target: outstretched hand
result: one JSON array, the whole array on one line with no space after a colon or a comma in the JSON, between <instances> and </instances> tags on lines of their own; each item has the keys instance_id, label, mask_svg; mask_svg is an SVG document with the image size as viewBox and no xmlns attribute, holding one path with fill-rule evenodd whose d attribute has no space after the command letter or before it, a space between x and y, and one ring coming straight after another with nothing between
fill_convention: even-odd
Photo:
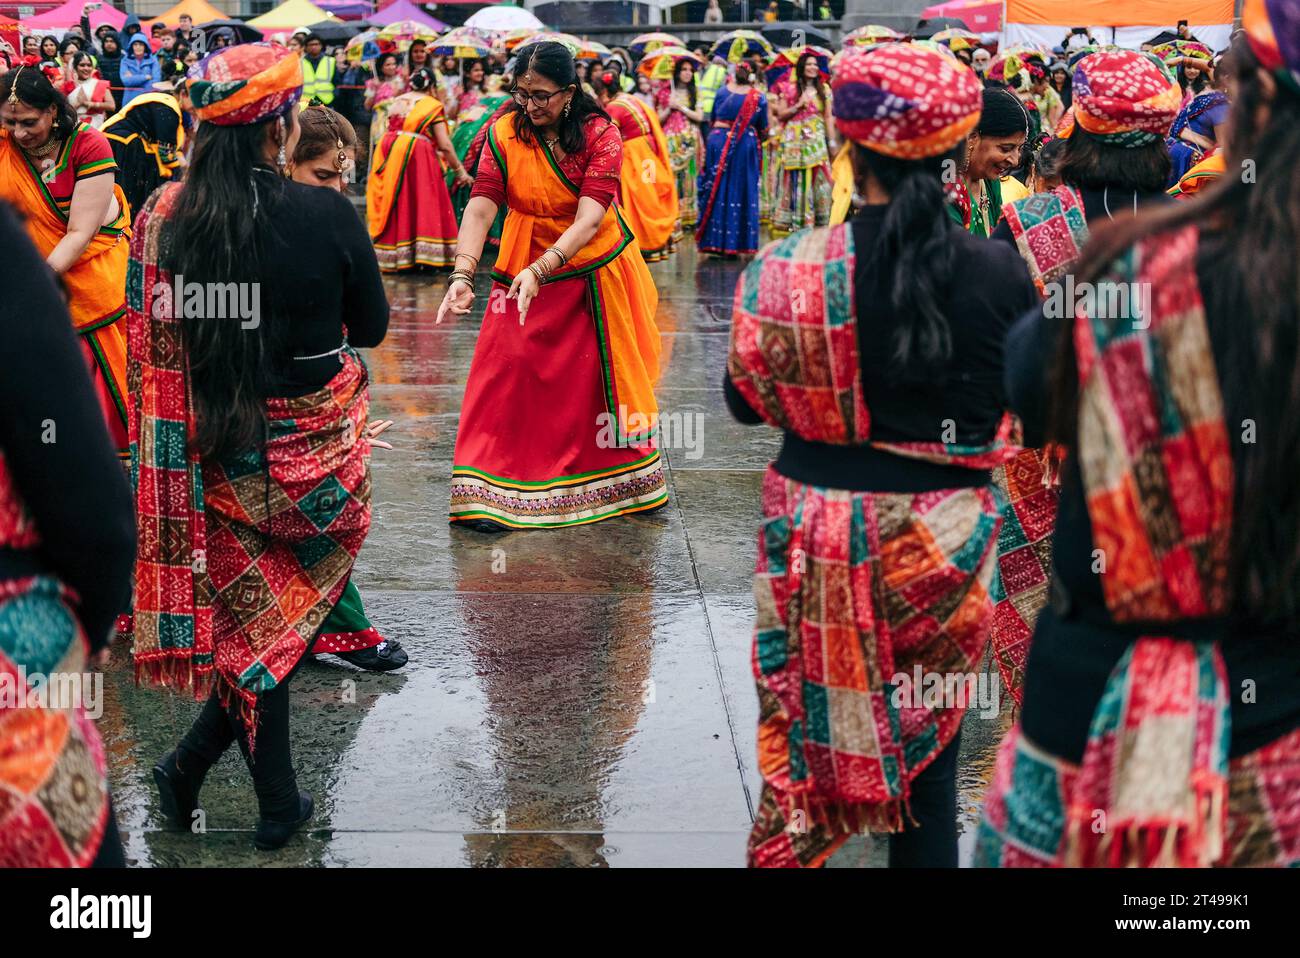
<instances>
[{"instance_id":1,"label":"outstretched hand","mask_svg":"<svg viewBox=\"0 0 1300 958\"><path fill-rule=\"evenodd\" d=\"M539 283L532 269L523 269L515 278L507 294L507 299L513 298L518 300L519 323L523 325L526 313L539 290Z\"/></svg>"},{"instance_id":2,"label":"outstretched hand","mask_svg":"<svg viewBox=\"0 0 1300 958\"><path fill-rule=\"evenodd\" d=\"M451 283L440 306L434 324L441 324L448 315L465 315L469 313L473 303L474 295L472 286L468 283L458 279Z\"/></svg>"}]
</instances>

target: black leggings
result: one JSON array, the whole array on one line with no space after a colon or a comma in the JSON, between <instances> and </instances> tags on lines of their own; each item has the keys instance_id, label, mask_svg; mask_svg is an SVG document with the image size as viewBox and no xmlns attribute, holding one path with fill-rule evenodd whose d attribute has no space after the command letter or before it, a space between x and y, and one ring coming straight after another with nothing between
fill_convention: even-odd
<instances>
[{"instance_id":1,"label":"black leggings","mask_svg":"<svg viewBox=\"0 0 1300 958\"><path fill-rule=\"evenodd\" d=\"M889 835L888 864L890 868L928 867L933 868L954 868L958 867L956 808L956 773L960 739L960 729L947 747L911 783L910 809L916 825L906 822L904 831Z\"/></svg>"},{"instance_id":2,"label":"black leggings","mask_svg":"<svg viewBox=\"0 0 1300 958\"><path fill-rule=\"evenodd\" d=\"M289 822L297 820L300 812L297 782L292 762L289 732L289 689L290 681L310 652L302 656L288 675L271 690L259 696L255 746L250 752L238 697L233 696L229 706L223 705L215 688L192 725L178 746L179 769L192 781L200 782L210 767L218 761L232 743L238 744L251 774L261 818L268 821Z\"/></svg>"}]
</instances>

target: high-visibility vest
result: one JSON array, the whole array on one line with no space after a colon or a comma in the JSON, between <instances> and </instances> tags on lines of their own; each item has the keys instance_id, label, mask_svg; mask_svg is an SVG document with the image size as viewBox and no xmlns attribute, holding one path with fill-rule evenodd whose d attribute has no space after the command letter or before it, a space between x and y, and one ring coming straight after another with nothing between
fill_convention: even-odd
<instances>
[{"instance_id":1,"label":"high-visibility vest","mask_svg":"<svg viewBox=\"0 0 1300 958\"><path fill-rule=\"evenodd\" d=\"M726 82L727 68L713 62L705 69L696 83L697 99L697 108L703 113L706 120L710 117L713 107L717 92Z\"/></svg>"},{"instance_id":2,"label":"high-visibility vest","mask_svg":"<svg viewBox=\"0 0 1300 958\"><path fill-rule=\"evenodd\" d=\"M335 58L323 55L315 71L306 57L302 57L303 86L302 101L308 104L314 96L326 105L332 104L334 97L334 80L336 68Z\"/></svg>"}]
</instances>

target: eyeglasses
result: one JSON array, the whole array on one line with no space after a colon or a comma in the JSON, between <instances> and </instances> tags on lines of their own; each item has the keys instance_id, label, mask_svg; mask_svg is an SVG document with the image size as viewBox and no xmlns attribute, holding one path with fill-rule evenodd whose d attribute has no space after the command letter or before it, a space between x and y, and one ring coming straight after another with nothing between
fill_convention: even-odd
<instances>
[{"instance_id":1,"label":"eyeglasses","mask_svg":"<svg viewBox=\"0 0 1300 958\"><path fill-rule=\"evenodd\" d=\"M518 90L511 91L511 96L514 102L521 106L526 105L530 99L532 104L540 108L546 108L551 98L563 93L567 90L561 89L551 93L533 92L530 95Z\"/></svg>"}]
</instances>

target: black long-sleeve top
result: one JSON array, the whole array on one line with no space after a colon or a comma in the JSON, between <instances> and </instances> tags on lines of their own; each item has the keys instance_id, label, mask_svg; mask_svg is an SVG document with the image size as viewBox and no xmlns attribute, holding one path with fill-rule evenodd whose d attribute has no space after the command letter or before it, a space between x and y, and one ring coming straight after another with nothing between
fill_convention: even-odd
<instances>
[{"instance_id":1,"label":"black long-sleeve top","mask_svg":"<svg viewBox=\"0 0 1300 958\"><path fill-rule=\"evenodd\" d=\"M19 579L35 574L53 574L80 596L78 614L93 652L107 643L117 613L128 606L136 540L133 510L126 475L114 452L87 371L87 361L73 331L66 305L53 275L27 237L14 211L0 202L0 286L0 342L4 342L11 358L0 378L0 445L14 484L43 539L39 550L0 549L0 579Z\"/></svg>"},{"instance_id":2,"label":"black long-sleeve top","mask_svg":"<svg viewBox=\"0 0 1300 958\"><path fill-rule=\"evenodd\" d=\"M335 191L288 181L269 172L257 178L258 189L271 191L265 200L272 205L271 230L264 240L261 258L261 274L247 279L260 282L261 295L271 314L267 319L280 327L275 335L277 379L270 393L279 396L301 396L323 387L342 366L338 354L322 355L338 349L346 326L348 343L358 347L377 347L387 333L389 305L369 234L349 199Z\"/></svg>"},{"instance_id":3,"label":"black long-sleeve top","mask_svg":"<svg viewBox=\"0 0 1300 958\"><path fill-rule=\"evenodd\" d=\"M871 255L888 207L873 205L861 208L850 221L855 251L854 291L860 368L873 439L884 441L942 441L950 424L956 431L946 439L963 444L979 444L991 439L1007 407L1004 393L1001 343L1011 322L1039 299L1024 263L1014 249L972 236L955 224L949 225L953 254L950 285L940 305L949 322L952 340L951 358L930 376L902 379L894 374L894 332L900 319L892 305L893 267ZM809 484L856 491L911 492L984 485L990 481L990 472L905 459L864 446L831 445L809 441L787 431L775 468L783 475ZM736 419L751 423L761 421L728 378L723 384L729 407Z\"/></svg>"},{"instance_id":4,"label":"black long-sleeve top","mask_svg":"<svg viewBox=\"0 0 1300 958\"><path fill-rule=\"evenodd\" d=\"M1131 642L1144 635L1220 639L1228 675L1232 733L1230 756L1243 755L1300 725L1300 655L1293 636L1235 629L1223 619L1137 625L1114 623L1106 607L1100 577L1094 570L1092 529L1076 459L1068 456L1062 474L1061 498L1054 532L1052 601L1038 619L1030 649L1021 722L1026 736L1051 753L1076 763L1082 758L1089 725L1110 673ZM1023 420L1026 445L1041 445L1046 439L1049 380L1066 320L1050 318L1042 307L1036 307L1016 323L1006 338L1006 384L1011 407ZM1224 257L1203 234L1196 274L1207 305ZM1217 368L1224 368L1225 348L1215 330L1237 319L1207 316Z\"/></svg>"}]
</instances>

